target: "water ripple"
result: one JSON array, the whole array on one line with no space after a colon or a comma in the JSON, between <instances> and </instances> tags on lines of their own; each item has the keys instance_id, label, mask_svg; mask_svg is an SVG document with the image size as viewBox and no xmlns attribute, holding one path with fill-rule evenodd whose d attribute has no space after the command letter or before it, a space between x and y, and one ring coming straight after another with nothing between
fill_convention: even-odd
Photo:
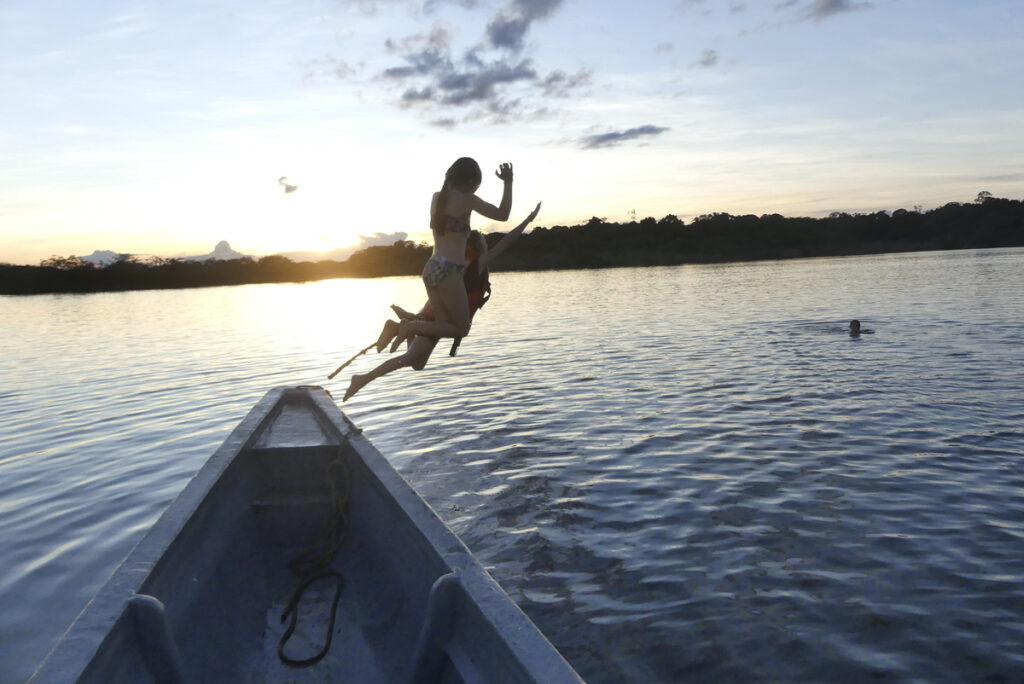
<instances>
[{"instance_id":1,"label":"water ripple","mask_svg":"<svg viewBox=\"0 0 1024 684\"><path fill-rule=\"evenodd\" d=\"M366 387L345 409L453 528L588 681L1013 681L1024 669L1024 412L1020 310L1024 310L1024 249L668 268L495 275L495 294L454 360L440 353L422 373L403 371ZM413 307L423 295L415 278L152 293L4 299L0 429L0 553L8 569L0 582L0 682L22 681L113 568L265 389L276 384L315 384L345 356L369 343L391 301ZM876 332L850 339L844 323L854 316ZM320 314L354 300L362 303L334 320ZM360 372L383 358L372 354L353 367Z\"/></svg>"}]
</instances>

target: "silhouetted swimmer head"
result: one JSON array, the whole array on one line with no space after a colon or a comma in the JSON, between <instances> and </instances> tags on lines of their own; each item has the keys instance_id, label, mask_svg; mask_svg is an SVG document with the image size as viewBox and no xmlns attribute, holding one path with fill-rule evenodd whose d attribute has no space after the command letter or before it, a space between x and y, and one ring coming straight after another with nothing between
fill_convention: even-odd
<instances>
[{"instance_id":1,"label":"silhouetted swimmer head","mask_svg":"<svg viewBox=\"0 0 1024 684\"><path fill-rule=\"evenodd\" d=\"M861 325L860 320L854 319L849 322L849 331L851 335L859 335L861 331Z\"/></svg>"}]
</instances>

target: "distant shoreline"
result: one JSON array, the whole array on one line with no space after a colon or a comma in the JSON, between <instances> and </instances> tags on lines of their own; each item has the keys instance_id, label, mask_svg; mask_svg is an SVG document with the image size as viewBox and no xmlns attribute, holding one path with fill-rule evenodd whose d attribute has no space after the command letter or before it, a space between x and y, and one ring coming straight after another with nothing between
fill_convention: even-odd
<instances>
[{"instance_id":1,"label":"distant shoreline","mask_svg":"<svg viewBox=\"0 0 1024 684\"><path fill-rule=\"evenodd\" d=\"M672 215L624 223L610 223L596 217L578 226L539 227L524 235L512 250L503 255L501 272L679 265L1024 246L1024 201L1001 199L980 194L977 202L966 204L952 203L927 212L896 211L854 215L835 213L826 218L787 218L777 214L735 216L719 213L700 216L688 224ZM282 256L202 261L154 258L139 261L127 258L100 267L75 257L52 257L38 266L0 265L0 295L20 295L170 289L265 283L308 282L341 277L360 278L418 275L431 252L431 246L400 240L389 246L374 246L355 253L345 261L294 262ZM487 235L491 245L501 238L501 232Z\"/></svg>"}]
</instances>

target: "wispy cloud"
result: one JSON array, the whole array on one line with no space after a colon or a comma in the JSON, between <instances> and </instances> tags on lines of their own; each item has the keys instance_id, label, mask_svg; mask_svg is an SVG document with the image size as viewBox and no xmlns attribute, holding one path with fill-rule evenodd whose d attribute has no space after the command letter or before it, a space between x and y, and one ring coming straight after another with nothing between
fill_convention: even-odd
<instances>
[{"instance_id":1,"label":"wispy cloud","mask_svg":"<svg viewBox=\"0 0 1024 684\"><path fill-rule=\"evenodd\" d=\"M152 18L142 13L132 13L113 17L106 21L102 28L87 37L93 40L103 40L120 39L138 34L146 33L155 27Z\"/></svg>"},{"instance_id":2,"label":"wispy cloud","mask_svg":"<svg viewBox=\"0 0 1024 684\"><path fill-rule=\"evenodd\" d=\"M669 128L650 125L644 125L638 127L587 136L580 140L580 146L584 149L594 149L611 147L629 141L661 135L667 132Z\"/></svg>"},{"instance_id":3,"label":"wispy cloud","mask_svg":"<svg viewBox=\"0 0 1024 684\"><path fill-rule=\"evenodd\" d=\"M428 75L451 66L450 54L452 34L445 26L435 25L428 33L409 36L399 41L388 39L385 44L388 52L397 54L406 62L405 66L389 68L382 73L383 78L402 79L419 75Z\"/></svg>"},{"instance_id":4,"label":"wispy cloud","mask_svg":"<svg viewBox=\"0 0 1024 684\"><path fill-rule=\"evenodd\" d=\"M572 92L589 84L593 73L589 70L583 69L571 74L561 70L557 70L538 80L538 85L545 95L553 97L569 97Z\"/></svg>"},{"instance_id":5,"label":"wispy cloud","mask_svg":"<svg viewBox=\"0 0 1024 684\"><path fill-rule=\"evenodd\" d=\"M684 12L702 4L705 0L677 0L676 8Z\"/></svg>"},{"instance_id":6,"label":"wispy cloud","mask_svg":"<svg viewBox=\"0 0 1024 684\"><path fill-rule=\"evenodd\" d=\"M755 27L742 28L739 35L748 35L768 29L784 27L792 22L820 21L840 15L878 7L877 3L871 0L776 0L766 4L776 15L782 16L781 23L768 22ZM759 7L743 0L734 0L727 11L731 15L754 15ZM695 3L701 0L690 0Z\"/></svg>"},{"instance_id":7,"label":"wispy cloud","mask_svg":"<svg viewBox=\"0 0 1024 684\"><path fill-rule=\"evenodd\" d=\"M452 4L460 6L466 9L472 9L480 5L480 0L426 0L423 4L423 8L426 13L434 13L441 4Z\"/></svg>"},{"instance_id":8,"label":"wispy cloud","mask_svg":"<svg viewBox=\"0 0 1024 684\"><path fill-rule=\"evenodd\" d=\"M330 56L299 62L298 66L305 68L304 79L309 80L325 77L344 80L354 77L365 67L365 63L352 63Z\"/></svg>"},{"instance_id":9,"label":"wispy cloud","mask_svg":"<svg viewBox=\"0 0 1024 684\"><path fill-rule=\"evenodd\" d=\"M870 2L854 2L851 0L814 0L805 9L806 16L811 19L816 21L825 19L839 14L871 8L875 5Z\"/></svg>"},{"instance_id":10,"label":"wispy cloud","mask_svg":"<svg viewBox=\"0 0 1024 684\"><path fill-rule=\"evenodd\" d=\"M371 16L398 8L405 8L412 16L435 15L443 5L450 5L459 6L465 9L474 9L484 4L484 0L338 0L339 4L345 7L354 8L366 15Z\"/></svg>"},{"instance_id":11,"label":"wispy cloud","mask_svg":"<svg viewBox=\"0 0 1024 684\"><path fill-rule=\"evenodd\" d=\"M490 47L507 49L518 53L523 49L526 36L533 22L550 17L562 5L562 0L513 0L492 16L487 23L486 32Z\"/></svg>"},{"instance_id":12,"label":"wispy cloud","mask_svg":"<svg viewBox=\"0 0 1024 684\"><path fill-rule=\"evenodd\" d=\"M718 54L716 50L712 49L705 49L698 60L694 64L695 67L708 68L715 66L718 62Z\"/></svg>"}]
</instances>

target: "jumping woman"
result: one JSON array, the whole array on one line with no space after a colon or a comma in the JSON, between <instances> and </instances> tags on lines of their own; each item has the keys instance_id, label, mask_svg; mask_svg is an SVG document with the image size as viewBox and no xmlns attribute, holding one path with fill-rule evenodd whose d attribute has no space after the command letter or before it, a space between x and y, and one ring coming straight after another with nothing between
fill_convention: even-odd
<instances>
[{"instance_id":1,"label":"jumping woman","mask_svg":"<svg viewBox=\"0 0 1024 684\"><path fill-rule=\"evenodd\" d=\"M467 301L471 319L487 300L490 293L489 270L490 264L516 241L538 214L540 207L539 203L525 220L503 237L494 247L489 249L487 239L477 231L472 231L466 251L468 262L463 277L467 292ZM411 339L400 334L400 324L388 319L375 345L363 349L358 356L375 346L379 353L390 343L392 353L404 342L410 343L406 352L379 365L367 374L354 374L342 401L346 401L368 383L403 367L411 367L415 370L423 370L439 339L417 334ZM394 305L392 307L401 320L425 319L433 320L435 316L429 301L418 314L412 314ZM461 338L456 338L449 355L454 356ZM330 375L330 379L357 357L353 357Z\"/></svg>"},{"instance_id":2,"label":"jumping woman","mask_svg":"<svg viewBox=\"0 0 1024 684\"><path fill-rule=\"evenodd\" d=\"M430 303L435 315L435 321L415 320L402 322L400 332L403 337L412 334L438 338L467 336L470 326L469 306L462 275L466 265L465 249L470 229L470 215L474 212L496 221L506 221L511 213L513 170L510 163L501 164L495 174L504 184L501 202L498 208L475 195L482 179L480 167L474 159L464 157L455 161L448 170L441 190L433 195L430 213L430 224L434 239L433 253L423 269L422 276Z\"/></svg>"}]
</instances>

